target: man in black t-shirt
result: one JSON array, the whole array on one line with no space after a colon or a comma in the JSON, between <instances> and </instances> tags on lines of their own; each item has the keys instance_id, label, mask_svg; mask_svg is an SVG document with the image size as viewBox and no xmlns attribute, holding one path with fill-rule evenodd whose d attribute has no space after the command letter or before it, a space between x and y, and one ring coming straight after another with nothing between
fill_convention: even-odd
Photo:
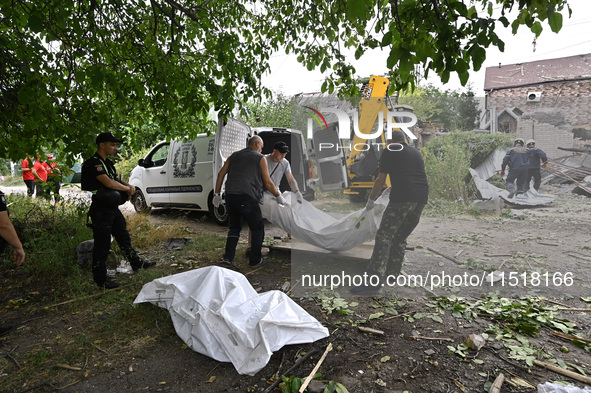
<instances>
[{"instance_id":1,"label":"man in black t-shirt","mask_svg":"<svg viewBox=\"0 0 591 393\"><path fill-rule=\"evenodd\" d=\"M155 265L155 263L143 261L132 246L130 236L126 228L126 220L117 206L130 199L135 192L135 187L119 179L114 164L107 158L117 153L117 144L123 142L111 133L101 133L96 137L97 152L83 163L81 174L81 189L93 192L92 202L88 214L92 223L87 225L92 228L94 241L93 250L93 261L92 265L93 277L97 285L106 289L111 289L119 287L118 283L107 278L107 271L106 262L111 244L111 234L115 238L126 259L130 262L133 270L137 271L142 268L146 269Z\"/></svg>"},{"instance_id":2,"label":"man in black t-shirt","mask_svg":"<svg viewBox=\"0 0 591 393\"><path fill-rule=\"evenodd\" d=\"M428 183L423 159L419 150L406 144L404 133L400 131L393 131L392 138L380 157L379 175L375 181L366 206L367 211L374 207L374 201L382 190L388 176L390 176L391 188L388 204L383 214L380 226L376 234L375 245L369 263L368 275L378 275L382 285L388 275L396 276L400 274L406 247L406 240L418 224L423 210L428 200ZM361 295L365 294L370 295L379 292L380 286L363 285L352 289L352 293Z\"/></svg>"}]
</instances>

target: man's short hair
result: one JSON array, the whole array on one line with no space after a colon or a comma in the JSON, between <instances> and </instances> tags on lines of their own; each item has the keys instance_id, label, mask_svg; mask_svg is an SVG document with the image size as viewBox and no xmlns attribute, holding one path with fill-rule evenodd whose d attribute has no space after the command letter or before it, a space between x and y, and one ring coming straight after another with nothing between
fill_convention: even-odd
<instances>
[{"instance_id":1,"label":"man's short hair","mask_svg":"<svg viewBox=\"0 0 591 393\"><path fill-rule=\"evenodd\" d=\"M250 146L254 145L258 143L263 143L263 141L261 137L257 135L255 135L248 139L248 146Z\"/></svg>"},{"instance_id":2,"label":"man's short hair","mask_svg":"<svg viewBox=\"0 0 591 393\"><path fill-rule=\"evenodd\" d=\"M393 130L392 133L391 141L397 143L405 142L405 136L404 132L397 130Z\"/></svg>"}]
</instances>

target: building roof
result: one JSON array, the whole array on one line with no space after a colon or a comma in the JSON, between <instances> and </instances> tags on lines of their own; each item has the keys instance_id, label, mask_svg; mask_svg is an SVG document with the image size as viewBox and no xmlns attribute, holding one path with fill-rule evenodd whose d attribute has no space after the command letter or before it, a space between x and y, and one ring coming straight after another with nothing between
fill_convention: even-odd
<instances>
[{"instance_id":1,"label":"building roof","mask_svg":"<svg viewBox=\"0 0 591 393\"><path fill-rule=\"evenodd\" d=\"M562 81L569 81L591 79L591 54L583 54L574 56L530 62L496 66L486 68L484 87L485 91L499 89L520 87L544 83Z\"/></svg>"}]
</instances>

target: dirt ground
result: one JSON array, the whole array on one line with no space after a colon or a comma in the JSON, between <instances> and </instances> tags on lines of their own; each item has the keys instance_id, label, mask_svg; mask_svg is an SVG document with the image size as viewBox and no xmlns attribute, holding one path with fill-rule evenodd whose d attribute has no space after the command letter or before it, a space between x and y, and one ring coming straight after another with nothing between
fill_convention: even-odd
<instances>
[{"instance_id":1,"label":"dirt ground","mask_svg":"<svg viewBox=\"0 0 591 393\"><path fill-rule=\"evenodd\" d=\"M399 288L371 297L360 297L337 291L342 299L339 307L334 301L336 294L327 292L324 301L292 291L293 299L328 328L330 337L313 343L287 346L274 353L267 365L254 376L239 375L230 363L221 363L187 349L177 335L169 334L170 326L152 341L143 346L132 347L125 358L112 363L126 366L93 368L92 362L78 370L72 370L68 380L59 385L23 386L22 391L105 392L159 391L182 392L262 392L269 388L275 374L306 378L330 342L333 347L320 366L321 380L340 382L351 392L367 393L372 392L482 392L502 372L508 380L503 385L501 392L532 392L536 390L522 386L524 379L534 386L540 383L561 380L581 388L587 384L510 356L508 345L518 344L514 338L500 339L506 332L488 333L488 339L480 350L453 351L472 334L482 335L489 331L498 314L481 310L468 319L457 316L457 309L444 309L432 295L451 298L460 297L475 303L482 295L502 297L540 299L543 304L568 309L555 312L558 316L576 324L575 332L583 338L591 338L591 199L571 194L568 186L545 187L542 191L557 195L556 202L544 207L521 209L505 205L501 216L424 217L407 242L415 249L407 252L403 271L408 275L431 277L421 285ZM77 329L76 314L47 314L22 322L18 330L0 340L0 353L22 362L35 342L59 335L66 336ZM561 360L570 370L591 372L591 358L589 351L557 336L548 328L542 328L538 335L528 338L536 349L534 356L543 361ZM237 266L255 287L265 291L279 289L287 280L296 286L298 277L293 277L288 253L273 250L270 255L273 263L251 274L244 258ZM226 229L197 213L190 213L186 223L195 233L204 232L225 236ZM430 285L447 275L469 281L468 287L451 281L443 285ZM171 219L168 211L158 210L150 214L155 224ZM315 350L319 351L292 371L287 372L301 355ZM283 236L282 231L268 224L267 236ZM496 281L476 284L476 278L487 277L492 274ZM359 326L380 330L383 334L361 332ZM3 315L12 321L15 317L11 311ZM0 369L0 392L3 374ZM142 307L156 307L145 303ZM317 386L310 391L321 391Z\"/></svg>"}]
</instances>

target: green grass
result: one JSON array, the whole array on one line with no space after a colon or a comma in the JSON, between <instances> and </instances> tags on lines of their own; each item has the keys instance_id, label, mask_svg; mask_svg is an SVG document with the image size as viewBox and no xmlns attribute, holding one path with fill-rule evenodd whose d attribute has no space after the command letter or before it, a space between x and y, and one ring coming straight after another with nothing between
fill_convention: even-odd
<instances>
[{"instance_id":1,"label":"green grass","mask_svg":"<svg viewBox=\"0 0 591 393\"><path fill-rule=\"evenodd\" d=\"M3 181L0 183L0 187L5 187L24 186L25 184L22 177L23 176L14 176L16 177L9 176L5 176Z\"/></svg>"},{"instance_id":2,"label":"green grass","mask_svg":"<svg viewBox=\"0 0 591 393\"><path fill-rule=\"evenodd\" d=\"M62 364L82 368L96 374L118 367L128 367L136 356L148 353L156 344L173 340L178 341L168 312L151 304L133 305L133 301L144 284L158 278L209 265L221 257L226 237L210 233L198 234L190 232L181 219L157 225L150 224L148 216L135 214L127 220L133 246L147 259L159 263L156 267L132 275L118 274L116 278L124 287L110 291L100 289L94 284L90 267L79 267L75 248L79 243L92 238L92 231L85 225L88 206L82 199L65 201L56 206L42 200L13 194L7 196L11 219L25 248L26 260L20 268L14 268L11 246L0 258L0 289L3 296L0 305L3 320L23 324L23 334L32 329L39 329L39 337L18 348L20 368L8 357L0 357L0 370L7 375L2 378L2 392L20 392L23 386L36 387L33 391L44 390L47 380L59 387L71 382L72 371L56 366ZM192 239L180 250L168 251L165 242L173 236ZM111 247L110 268L114 268L124 257L116 244ZM57 332L61 334L43 334L47 331Z\"/></svg>"}]
</instances>

